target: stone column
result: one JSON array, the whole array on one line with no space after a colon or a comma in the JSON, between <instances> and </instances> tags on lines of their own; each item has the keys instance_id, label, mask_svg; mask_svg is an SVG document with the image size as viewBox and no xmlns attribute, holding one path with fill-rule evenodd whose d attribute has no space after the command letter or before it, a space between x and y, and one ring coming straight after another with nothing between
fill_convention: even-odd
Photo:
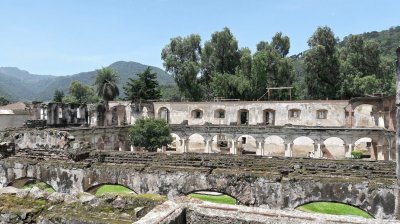
<instances>
[{"instance_id":1,"label":"stone column","mask_svg":"<svg viewBox=\"0 0 400 224\"><path fill-rule=\"evenodd\" d=\"M346 149L346 145L345 143L344 146L346 150L345 149L345 157L347 158L351 158L352 157L351 153L353 150L353 145L352 144L348 144L348 148Z\"/></svg>"},{"instance_id":2,"label":"stone column","mask_svg":"<svg viewBox=\"0 0 400 224\"><path fill-rule=\"evenodd\" d=\"M377 152L377 156L376 160L385 160L385 155L384 146L382 145L376 145Z\"/></svg>"},{"instance_id":3,"label":"stone column","mask_svg":"<svg viewBox=\"0 0 400 224\"><path fill-rule=\"evenodd\" d=\"M205 148L205 152L208 153L212 153L212 140L208 139L207 140L203 140L205 141L205 146L206 144Z\"/></svg>"},{"instance_id":4,"label":"stone column","mask_svg":"<svg viewBox=\"0 0 400 224\"><path fill-rule=\"evenodd\" d=\"M258 141L258 144L257 153L255 154L259 155L264 156L264 140L260 141Z\"/></svg>"},{"instance_id":5,"label":"stone column","mask_svg":"<svg viewBox=\"0 0 400 224\"><path fill-rule=\"evenodd\" d=\"M293 153L291 145L293 143L286 143L285 157L292 157L293 155Z\"/></svg>"},{"instance_id":6,"label":"stone column","mask_svg":"<svg viewBox=\"0 0 400 224\"><path fill-rule=\"evenodd\" d=\"M186 139L180 139L181 151L183 153L187 152L186 149Z\"/></svg>"},{"instance_id":7,"label":"stone column","mask_svg":"<svg viewBox=\"0 0 400 224\"><path fill-rule=\"evenodd\" d=\"M233 140L231 140L230 154L236 154L236 150L237 146L235 141Z\"/></svg>"},{"instance_id":8,"label":"stone column","mask_svg":"<svg viewBox=\"0 0 400 224\"><path fill-rule=\"evenodd\" d=\"M314 144L314 155L310 155L310 157L317 158L322 158L323 156L321 144Z\"/></svg>"},{"instance_id":9,"label":"stone column","mask_svg":"<svg viewBox=\"0 0 400 224\"><path fill-rule=\"evenodd\" d=\"M371 155L371 160L377 160L377 143L373 141L371 143L371 147L370 151Z\"/></svg>"},{"instance_id":10,"label":"stone column","mask_svg":"<svg viewBox=\"0 0 400 224\"><path fill-rule=\"evenodd\" d=\"M400 113L399 109L400 103L400 47L398 47L396 51L397 55L396 70L397 77L396 84L396 127L397 130L396 133L396 171L397 183L396 196L395 209L395 213L398 220L400 217L400 210L399 206L400 194L399 190L400 182L400 130Z\"/></svg>"}]
</instances>

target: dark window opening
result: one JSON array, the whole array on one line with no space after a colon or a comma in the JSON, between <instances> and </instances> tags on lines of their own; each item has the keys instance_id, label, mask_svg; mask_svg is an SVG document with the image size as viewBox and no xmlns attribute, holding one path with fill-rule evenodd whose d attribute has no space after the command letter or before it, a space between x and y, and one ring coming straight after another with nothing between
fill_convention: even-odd
<instances>
[{"instance_id":1,"label":"dark window opening","mask_svg":"<svg viewBox=\"0 0 400 224\"><path fill-rule=\"evenodd\" d=\"M246 144L247 138L246 137L242 137L242 144Z\"/></svg>"}]
</instances>

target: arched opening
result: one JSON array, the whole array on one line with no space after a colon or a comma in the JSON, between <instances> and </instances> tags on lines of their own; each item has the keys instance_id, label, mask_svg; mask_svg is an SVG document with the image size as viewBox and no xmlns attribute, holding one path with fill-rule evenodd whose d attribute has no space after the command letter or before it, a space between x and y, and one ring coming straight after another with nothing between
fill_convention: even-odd
<instances>
[{"instance_id":1,"label":"arched opening","mask_svg":"<svg viewBox=\"0 0 400 224\"><path fill-rule=\"evenodd\" d=\"M256 154L257 150L257 143L255 138L249 135L242 135L237 139L238 143L237 147L238 151L242 153L243 154Z\"/></svg>"},{"instance_id":2,"label":"arched opening","mask_svg":"<svg viewBox=\"0 0 400 224\"><path fill-rule=\"evenodd\" d=\"M263 119L264 117L263 123L266 125L271 125L271 126L275 125L275 110L269 109L267 109L263 111Z\"/></svg>"},{"instance_id":3,"label":"arched opening","mask_svg":"<svg viewBox=\"0 0 400 224\"><path fill-rule=\"evenodd\" d=\"M288 112L288 118L291 119L300 119L301 111L302 110L296 109L290 109Z\"/></svg>"},{"instance_id":4,"label":"arched opening","mask_svg":"<svg viewBox=\"0 0 400 224\"><path fill-rule=\"evenodd\" d=\"M212 152L224 154L229 154L230 152L231 142L225 134L221 133L216 135L212 137Z\"/></svg>"},{"instance_id":5,"label":"arched opening","mask_svg":"<svg viewBox=\"0 0 400 224\"><path fill-rule=\"evenodd\" d=\"M20 178L11 183L8 184L8 186L11 186L16 188L25 189L32 189L30 188L36 187L43 191L50 193L56 192L54 188L50 185L44 182L34 178Z\"/></svg>"},{"instance_id":6,"label":"arched opening","mask_svg":"<svg viewBox=\"0 0 400 224\"><path fill-rule=\"evenodd\" d=\"M118 194L136 194L133 190L125 186L117 184L109 184L105 183L107 184L101 184L90 187L87 191L89 193L93 194L97 196L101 196L101 195L109 193Z\"/></svg>"},{"instance_id":7,"label":"arched opening","mask_svg":"<svg viewBox=\"0 0 400 224\"><path fill-rule=\"evenodd\" d=\"M238 124L241 125L248 125L249 123L249 111L246 109L242 109L238 111Z\"/></svg>"},{"instance_id":8,"label":"arched opening","mask_svg":"<svg viewBox=\"0 0 400 224\"><path fill-rule=\"evenodd\" d=\"M167 145L167 147L166 151L175 152L179 151L178 149L180 146L180 139L181 139L177 134L173 133L171 133L171 136L173 140L172 140L171 144Z\"/></svg>"},{"instance_id":9,"label":"arched opening","mask_svg":"<svg viewBox=\"0 0 400 224\"><path fill-rule=\"evenodd\" d=\"M199 109L194 109L196 110L192 110L191 115L192 118L195 119L202 119L203 115L203 111Z\"/></svg>"},{"instance_id":10,"label":"arched opening","mask_svg":"<svg viewBox=\"0 0 400 224\"><path fill-rule=\"evenodd\" d=\"M297 138L293 141L292 154L293 157L310 157L310 155L314 153L314 141L308 137L302 136Z\"/></svg>"},{"instance_id":11,"label":"arched opening","mask_svg":"<svg viewBox=\"0 0 400 224\"><path fill-rule=\"evenodd\" d=\"M369 104L362 104L355 107L354 111L353 126L356 127L374 127L378 126L379 122L379 115L376 106Z\"/></svg>"},{"instance_id":12,"label":"arched opening","mask_svg":"<svg viewBox=\"0 0 400 224\"><path fill-rule=\"evenodd\" d=\"M199 199L205 201L222 204L231 204L233 205L238 204L238 200L231 196L230 195L215 191L203 190L205 191L195 191L188 194L186 194L190 197Z\"/></svg>"},{"instance_id":13,"label":"arched opening","mask_svg":"<svg viewBox=\"0 0 400 224\"><path fill-rule=\"evenodd\" d=\"M225 110L223 109L218 109L214 111L214 118L225 118Z\"/></svg>"},{"instance_id":14,"label":"arched opening","mask_svg":"<svg viewBox=\"0 0 400 224\"><path fill-rule=\"evenodd\" d=\"M269 136L265 139L264 144L264 151L263 155L266 156L285 156L285 148L284 141L281 137L277 136Z\"/></svg>"},{"instance_id":15,"label":"arched opening","mask_svg":"<svg viewBox=\"0 0 400 224\"><path fill-rule=\"evenodd\" d=\"M187 151L188 149L188 152L200 153L204 153L205 151L205 141L204 137L199 134L195 133L197 134L192 134L189 138L189 145Z\"/></svg>"},{"instance_id":16,"label":"arched opening","mask_svg":"<svg viewBox=\"0 0 400 224\"><path fill-rule=\"evenodd\" d=\"M362 154L361 158L370 158L374 155L372 155L375 150L374 147L374 145L371 138L367 137L364 137L359 139L354 143L354 147L353 150L356 151L360 151Z\"/></svg>"},{"instance_id":17,"label":"arched opening","mask_svg":"<svg viewBox=\"0 0 400 224\"><path fill-rule=\"evenodd\" d=\"M361 209L352 205L347 204L338 202L318 201L313 201L296 207L296 210L299 210L304 212L317 213L336 215L346 215L359 216L365 218L374 218L373 216Z\"/></svg>"},{"instance_id":18,"label":"arched opening","mask_svg":"<svg viewBox=\"0 0 400 224\"><path fill-rule=\"evenodd\" d=\"M165 107L161 107L158 111L158 117L165 120L168 124L170 120L170 114L169 109Z\"/></svg>"},{"instance_id":19,"label":"arched opening","mask_svg":"<svg viewBox=\"0 0 400 224\"><path fill-rule=\"evenodd\" d=\"M118 114L117 107L113 107L111 110L112 116L111 121L111 125L115 126L118 125Z\"/></svg>"},{"instance_id":20,"label":"arched opening","mask_svg":"<svg viewBox=\"0 0 400 224\"><path fill-rule=\"evenodd\" d=\"M322 157L328 158L331 159L344 159L346 150L345 148L345 144L343 140L337 137L330 137L324 141L324 145L322 148Z\"/></svg>"}]
</instances>

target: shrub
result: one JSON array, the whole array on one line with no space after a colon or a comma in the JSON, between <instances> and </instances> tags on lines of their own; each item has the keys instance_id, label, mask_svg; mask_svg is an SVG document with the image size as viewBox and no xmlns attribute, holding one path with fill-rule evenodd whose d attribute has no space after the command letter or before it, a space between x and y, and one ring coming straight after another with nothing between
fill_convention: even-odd
<instances>
[{"instance_id":1,"label":"shrub","mask_svg":"<svg viewBox=\"0 0 400 224\"><path fill-rule=\"evenodd\" d=\"M351 152L352 157L355 159L361 159L361 158L363 154L363 152L359 150L355 150Z\"/></svg>"}]
</instances>

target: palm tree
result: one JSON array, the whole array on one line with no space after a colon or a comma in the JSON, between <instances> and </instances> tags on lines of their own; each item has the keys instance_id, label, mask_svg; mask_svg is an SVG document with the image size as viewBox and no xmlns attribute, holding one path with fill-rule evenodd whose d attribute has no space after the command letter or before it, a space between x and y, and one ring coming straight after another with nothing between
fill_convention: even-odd
<instances>
[{"instance_id":1,"label":"palm tree","mask_svg":"<svg viewBox=\"0 0 400 224\"><path fill-rule=\"evenodd\" d=\"M96 92L99 97L103 99L107 110L108 110L108 102L112 100L119 95L119 90L117 85L119 77L118 76L111 68L104 68L97 70L97 74L95 78L95 82L94 84L96 88Z\"/></svg>"}]
</instances>

